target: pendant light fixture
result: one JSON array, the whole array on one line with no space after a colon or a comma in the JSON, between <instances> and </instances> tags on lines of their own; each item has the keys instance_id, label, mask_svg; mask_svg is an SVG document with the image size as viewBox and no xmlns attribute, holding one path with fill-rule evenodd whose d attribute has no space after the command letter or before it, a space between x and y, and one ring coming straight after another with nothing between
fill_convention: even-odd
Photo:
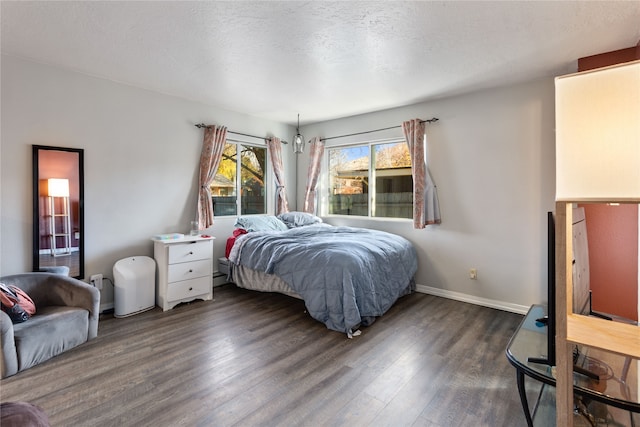
<instances>
[{"instance_id":1,"label":"pendant light fixture","mask_svg":"<svg viewBox=\"0 0 640 427\"><path fill-rule=\"evenodd\" d=\"M294 153L302 153L304 149L305 140L303 135L300 134L299 127L299 113L298 115L298 121L296 130L296 134L293 139L293 147Z\"/></svg>"}]
</instances>

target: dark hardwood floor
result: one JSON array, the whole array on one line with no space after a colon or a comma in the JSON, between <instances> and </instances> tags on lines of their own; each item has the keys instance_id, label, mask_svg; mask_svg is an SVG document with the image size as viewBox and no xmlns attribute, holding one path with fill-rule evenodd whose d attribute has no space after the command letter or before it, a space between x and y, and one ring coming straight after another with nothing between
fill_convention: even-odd
<instances>
[{"instance_id":1,"label":"dark hardwood floor","mask_svg":"<svg viewBox=\"0 0 640 427\"><path fill-rule=\"evenodd\" d=\"M352 340L307 316L303 302L283 295L248 291L226 285L215 288L214 301L185 304L163 313L159 308L127 318L101 317L98 338L42 364L1 381L0 400L5 401L27 400L44 408L53 426L482 426L526 426L518 395L514 370L506 360L504 349L523 316L419 293L401 298L386 314Z\"/></svg>"}]
</instances>

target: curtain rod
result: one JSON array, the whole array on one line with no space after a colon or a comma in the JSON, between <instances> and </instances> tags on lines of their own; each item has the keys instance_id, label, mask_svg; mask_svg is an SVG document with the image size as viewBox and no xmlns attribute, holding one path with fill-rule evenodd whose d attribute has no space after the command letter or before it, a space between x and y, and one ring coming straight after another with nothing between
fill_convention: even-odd
<instances>
[{"instance_id":1,"label":"curtain rod","mask_svg":"<svg viewBox=\"0 0 640 427\"><path fill-rule=\"evenodd\" d=\"M322 141L347 137L354 136L371 133L398 128L402 127L402 125L396 125L398 126L393 126L385 128L378 129L360 132L349 134L330 137L319 139ZM438 118L434 117L434 118L423 120L421 120L421 123L431 123L435 122L439 120Z\"/></svg>"},{"instance_id":2,"label":"curtain rod","mask_svg":"<svg viewBox=\"0 0 640 427\"><path fill-rule=\"evenodd\" d=\"M227 133L229 133L237 135L259 139L261 139L265 141L269 140L271 138L262 137L243 133L227 130ZM212 125L207 125L203 123L198 123L200 124L195 124L195 127L200 128L210 128L211 126ZM288 142L284 140L281 140L281 143L286 144L288 144Z\"/></svg>"}]
</instances>

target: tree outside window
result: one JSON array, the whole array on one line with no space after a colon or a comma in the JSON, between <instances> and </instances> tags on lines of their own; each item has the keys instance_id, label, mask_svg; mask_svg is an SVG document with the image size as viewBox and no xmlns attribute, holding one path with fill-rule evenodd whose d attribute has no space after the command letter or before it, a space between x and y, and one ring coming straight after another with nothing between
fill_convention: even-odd
<instances>
[{"instance_id":1,"label":"tree outside window","mask_svg":"<svg viewBox=\"0 0 640 427\"><path fill-rule=\"evenodd\" d=\"M214 216L229 216L255 214L266 214L266 186L265 182L266 174L266 147L253 146L237 143L227 142L224 150L222 159L211 187L214 210ZM240 154L240 161L238 162L238 150Z\"/></svg>"}]
</instances>

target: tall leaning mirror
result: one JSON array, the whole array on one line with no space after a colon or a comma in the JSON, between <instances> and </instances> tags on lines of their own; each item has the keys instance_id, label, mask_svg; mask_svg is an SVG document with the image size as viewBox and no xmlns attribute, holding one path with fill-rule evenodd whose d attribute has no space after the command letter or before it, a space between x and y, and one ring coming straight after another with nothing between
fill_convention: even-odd
<instances>
[{"instance_id":1,"label":"tall leaning mirror","mask_svg":"<svg viewBox=\"0 0 640 427\"><path fill-rule=\"evenodd\" d=\"M84 254L83 149L33 145L32 149L33 167L33 271L55 271L55 267L68 266L70 276L82 279L84 275Z\"/></svg>"}]
</instances>

